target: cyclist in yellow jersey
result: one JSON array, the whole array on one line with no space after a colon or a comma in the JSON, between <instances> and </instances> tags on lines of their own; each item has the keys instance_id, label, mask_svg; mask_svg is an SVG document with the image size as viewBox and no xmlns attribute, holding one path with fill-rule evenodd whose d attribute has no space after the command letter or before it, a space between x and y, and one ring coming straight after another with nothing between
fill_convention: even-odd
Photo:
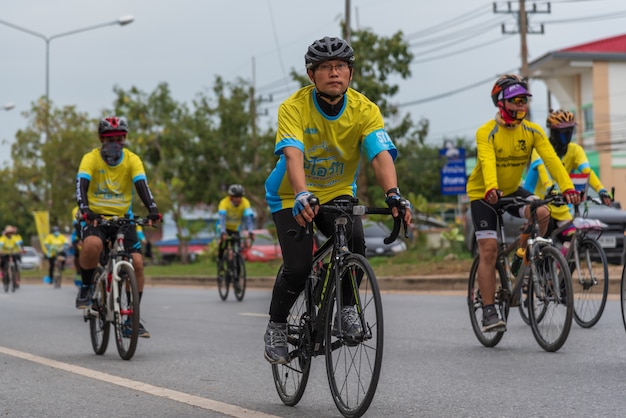
<instances>
[{"instance_id":1,"label":"cyclist in yellow jersey","mask_svg":"<svg viewBox=\"0 0 626 418\"><path fill-rule=\"evenodd\" d=\"M220 238L220 242L218 252L218 280L222 280L225 277L223 256L228 244L227 237L237 241L240 241L240 228L242 220L245 220L248 236L252 241L254 237L253 231L254 227L253 221L254 215L249 200L244 196L244 189L242 185L238 184L231 184L228 189L228 196L223 198L219 203L218 208ZM238 289L239 283L235 281L234 286Z\"/></svg>"},{"instance_id":2,"label":"cyclist in yellow jersey","mask_svg":"<svg viewBox=\"0 0 626 418\"><path fill-rule=\"evenodd\" d=\"M48 260L49 264L49 274L44 278L44 282L51 285L53 282L55 263L58 256L67 257L65 250L67 245L67 240L65 236L61 234L58 226L54 226L51 233L46 236L44 240L44 254ZM61 272L63 269L66 261L62 261Z\"/></svg>"},{"instance_id":3,"label":"cyclist in yellow jersey","mask_svg":"<svg viewBox=\"0 0 626 418\"><path fill-rule=\"evenodd\" d=\"M576 125L574 114L568 111L559 110L555 111L550 110L547 120L547 126L550 130L550 141L567 172L573 174L587 174L589 178L589 186L598 193L603 204L610 207L612 199L596 174L591 168L585 152L581 146L575 143L571 143L572 136ZM536 195L542 196L553 184L552 180L545 168L543 161L534 151L524 185L527 190L533 190ZM559 238L562 242L571 238L575 230L572 221L573 217L569 209L564 206L551 208L551 216L557 223L557 227L563 227L570 223L570 228L565 228Z\"/></svg>"},{"instance_id":4,"label":"cyclist in yellow jersey","mask_svg":"<svg viewBox=\"0 0 626 418\"><path fill-rule=\"evenodd\" d=\"M312 85L300 89L280 105L278 113L278 126L274 153L280 158L265 183L266 197L276 228L283 256L283 269L274 286L269 312L270 318L265 335L265 359L274 364L286 364L288 360L287 333L287 319L291 308L305 284L312 262L313 237L309 235L298 241L288 233L314 221L319 230L327 236L333 235L333 216L317 214L318 207L313 208L309 202L314 195L323 205L339 197L356 197L356 182L362 155L370 162L380 186L387 197L386 201L396 217L400 203L405 203L399 191L394 161L398 151L384 128L383 118L377 105L349 86L352 76L355 59L352 47L343 38L325 37L314 42L305 54L305 66ZM355 320L357 314L351 292L345 291L344 308L341 313L342 331L355 335L363 332ZM358 217L352 225L348 225L349 241L353 252L365 255L363 227ZM403 220L410 225L411 213L407 209Z\"/></svg>"},{"instance_id":5,"label":"cyclist in yellow jersey","mask_svg":"<svg viewBox=\"0 0 626 418\"><path fill-rule=\"evenodd\" d=\"M102 148L96 148L83 156L77 173L76 190L77 201L81 215L86 223L82 230L83 243L80 255L80 262L82 285L76 300L76 307L82 309L90 306L93 278L106 237L115 234L116 231L105 230L98 226L98 218L104 215L114 215L121 216L133 214L132 205L134 188L149 212L148 218L151 224L163 220L148 185L142 161L137 155L124 147L128 129L126 119L115 117L108 117L99 122L98 132ZM139 291L139 299L141 303L144 285L143 259L140 252L141 245L135 228L128 228L125 237L126 252L131 253ZM140 323L139 336L150 337L146 329Z\"/></svg>"},{"instance_id":6,"label":"cyclist in yellow jersey","mask_svg":"<svg viewBox=\"0 0 626 418\"><path fill-rule=\"evenodd\" d=\"M12 255L18 267L18 272L21 259L21 253L23 249L23 240L20 234L17 233L17 227L8 224L3 231L2 235L0 238L0 268L2 271L4 276L6 277L9 264L9 256ZM18 274L18 280L15 287L19 287L19 272ZM5 286L5 292L7 289Z\"/></svg>"},{"instance_id":7,"label":"cyclist in yellow jersey","mask_svg":"<svg viewBox=\"0 0 626 418\"><path fill-rule=\"evenodd\" d=\"M497 238L497 217L495 209L498 205L498 199L503 196L516 196L529 197L533 194L519 186L526 166L533 150L536 149L560 187L569 203L576 204L580 202L580 197L544 132L540 126L525 119L527 114L530 95L526 81L514 74L506 74L497 79L491 91L491 98L498 111L495 118L480 126L476 133L477 163L468 180L467 189L480 259L477 274L483 300L483 331L506 331L506 324L493 306L496 287L495 265L498 251ZM549 212L546 206L538 208L537 212L542 233L546 232L549 220ZM530 208L526 206L517 211L511 211L511 215L528 219L530 215Z\"/></svg>"}]
</instances>

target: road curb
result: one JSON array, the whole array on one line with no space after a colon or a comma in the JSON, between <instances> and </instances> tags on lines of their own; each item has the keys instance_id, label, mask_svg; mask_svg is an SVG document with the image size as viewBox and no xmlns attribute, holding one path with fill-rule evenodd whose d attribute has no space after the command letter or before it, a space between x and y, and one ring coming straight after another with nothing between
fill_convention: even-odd
<instances>
[{"instance_id":1,"label":"road curb","mask_svg":"<svg viewBox=\"0 0 626 418\"><path fill-rule=\"evenodd\" d=\"M455 275L441 275L439 276L422 276L400 277L383 276L378 278L378 281L381 291L467 291L467 276ZM166 286L183 286L216 287L216 277L200 276L173 277L147 276L145 280L145 287ZM275 277L248 277L248 287L253 288L270 289L274 286ZM609 293L614 294L619 294L620 290L621 276L609 276ZM21 283L30 284L44 284L41 278L29 277L23 277Z\"/></svg>"}]
</instances>

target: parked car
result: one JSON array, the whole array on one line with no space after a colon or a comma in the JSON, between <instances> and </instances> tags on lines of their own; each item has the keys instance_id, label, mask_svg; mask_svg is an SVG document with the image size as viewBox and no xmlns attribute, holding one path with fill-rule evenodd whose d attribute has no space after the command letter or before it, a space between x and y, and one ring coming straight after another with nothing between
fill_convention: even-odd
<instances>
[{"instance_id":1,"label":"parked car","mask_svg":"<svg viewBox=\"0 0 626 418\"><path fill-rule=\"evenodd\" d=\"M384 244L384 239L391 234L391 230L382 222L375 222L368 219L363 219L363 223L366 249L366 257L383 256L391 256L407 250L407 244L398 237L395 241L389 244ZM326 239L326 238L319 230L316 234L316 245L321 246Z\"/></svg>"},{"instance_id":2,"label":"parked car","mask_svg":"<svg viewBox=\"0 0 626 418\"><path fill-rule=\"evenodd\" d=\"M255 262L264 262L282 258L282 253L277 238L273 237L267 229L253 230L254 236L254 242L251 246L242 250L242 256L246 261Z\"/></svg>"},{"instance_id":3,"label":"parked car","mask_svg":"<svg viewBox=\"0 0 626 418\"><path fill-rule=\"evenodd\" d=\"M599 238L599 241L606 253L608 260L611 264L623 264L625 257L625 239L624 234L626 230L626 211L621 210L616 207L609 207L589 202L588 207L588 213L587 217L591 219L597 219L608 225L608 228L604 230ZM519 234L525 220L505 213L503 217L503 221L505 225L505 235L508 243L513 242ZM467 249L475 256L477 249L474 227L471 218L471 211L468 209L465 216L465 244ZM590 197L597 197L591 189L589 192ZM619 207L619 202L615 205Z\"/></svg>"},{"instance_id":4,"label":"parked car","mask_svg":"<svg viewBox=\"0 0 626 418\"><path fill-rule=\"evenodd\" d=\"M21 268L30 270L31 269L36 269L40 268L41 263L42 259L41 255L37 252L35 248L30 246L24 246L21 256Z\"/></svg>"}]
</instances>

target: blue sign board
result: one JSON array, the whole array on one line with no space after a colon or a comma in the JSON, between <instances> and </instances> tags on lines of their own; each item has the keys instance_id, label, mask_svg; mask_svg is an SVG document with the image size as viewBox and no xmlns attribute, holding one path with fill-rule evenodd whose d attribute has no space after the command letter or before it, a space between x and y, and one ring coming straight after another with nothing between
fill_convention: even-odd
<instances>
[{"instance_id":1,"label":"blue sign board","mask_svg":"<svg viewBox=\"0 0 626 418\"><path fill-rule=\"evenodd\" d=\"M466 193L466 179L465 154L465 148L445 148L440 150L440 157L445 158L447 163L442 168L440 174L441 195L457 195Z\"/></svg>"}]
</instances>

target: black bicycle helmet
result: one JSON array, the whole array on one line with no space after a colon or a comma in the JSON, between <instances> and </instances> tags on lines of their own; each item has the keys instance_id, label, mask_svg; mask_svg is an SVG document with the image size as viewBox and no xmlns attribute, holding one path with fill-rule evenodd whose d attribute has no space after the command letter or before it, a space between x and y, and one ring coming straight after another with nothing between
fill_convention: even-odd
<instances>
[{"instance_id":1,"label":"black bicycle helmet","mask_svg":"<svg viewBox=\"0 0 626 418\"><path fill-rule=\"evenodd\" d=\"M114 117L110 117L103 119L99 122L98 133L100 137L114 136L121 135L126 135L128 132L128 126L126 120L122 118Z\"/></svg>"},{"instance_id":2,"label":"black bicycle helmet","mask_svg":"<svg viewBox=\"0 0 626 418\"><path fill-rule=\"evenodd\" d=\"M233 184L229 186L228 191L229 196L236 197L242 197L244 193L244 189L242 185L238 184Z\"/></svg>"},{"instance_id":3,"label":"black bicycle helmet","mask_svg":"<svg viewBox=\"0 0 626 418\"><path fill-rule=\"evenodd\" d=\"M355 60L353 48L343 39L336 37L329 37L327 36L314 42L313 44L309 46L306 54L305 55L305 65L307 69L313 69L323 62L334 60L341 60L346 62L351 66L353 65Z\"/></svg>"}]
</instances>

